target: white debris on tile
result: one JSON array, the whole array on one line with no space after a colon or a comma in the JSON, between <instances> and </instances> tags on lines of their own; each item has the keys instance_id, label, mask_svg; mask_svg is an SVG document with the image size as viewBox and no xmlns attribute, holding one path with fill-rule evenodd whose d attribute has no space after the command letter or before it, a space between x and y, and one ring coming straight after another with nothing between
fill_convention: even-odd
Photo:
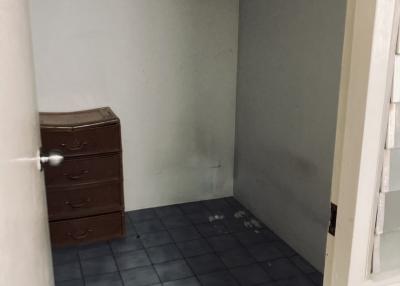
<instances>
[{"instance_id":1,"label":"white debris on tile","mask_svg":"<svg viewBox=\"0 0 400 286\"><path fill-rule=\"evenodd\" d=\"M262 228L262 227L261 223L257 220L256 219L252 219L249 221L245 220L244 222L243 220L243 223L246 228L250 228L254 229L253 228L257 229L258 227L258 229Z\"/></svg>"},{"instance_id":2,"label":"white debris on tile","mask_svg":"<svg viewBox=\"0 0 400 286\"><path fill-rule=\"evenodd\" d=\"M234 217L238 219L241 218L245 217L246 216L246 212L242 210L238 211L234 214Z\"/></svg>"},{"instance_id":3,"label":"white debris on tile","mask_svg":"<svg viewBox=\"0 0 400 286\"><path fill-rule=\"evenodd\" d=\"M224 215L218 214L213 215L209 216L209 222L212 222L218 220L222 220L224 219Z\"/></svg>"},{"instance_id":4,"label":"white debris on tile","mask_svg":"<svg viewBox=\"0 0 400 286\"><path fill-rule=\"evenodd\" d=\"M252 219L251 222L253 225L254 226L257 228L262 228L262 227L261 223L257 220L256 219Z\"/></svg>"},{"instance_id":5,"label":"white debris on tile","mask_svg":"<svg viewBox=\"0 0 400 286\"><path fill-rule=\"evenodd\" d=\"M253 228L253 223L252 225L251 221L244 221L243 223L246 228Z\"/></svg>"}]
</instances>

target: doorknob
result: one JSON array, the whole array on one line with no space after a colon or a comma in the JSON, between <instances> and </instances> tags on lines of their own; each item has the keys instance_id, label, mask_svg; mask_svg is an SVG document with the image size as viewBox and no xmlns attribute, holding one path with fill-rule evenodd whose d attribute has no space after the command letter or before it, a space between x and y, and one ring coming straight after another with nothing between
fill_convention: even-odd
<instances>
[{"instance_id":1,"label":"doorknob","mask_svg":"<svg viewBox=\"0 0 400 286\"><path fill-rule=\"evenodd\" d=\"M43 165L46 164L53 167L56 166L60 165L64 159L63 155L58 151L51 151L46 155L41 153L40 158L41 169L43 169Z\"/></svg>"}]
</instances>

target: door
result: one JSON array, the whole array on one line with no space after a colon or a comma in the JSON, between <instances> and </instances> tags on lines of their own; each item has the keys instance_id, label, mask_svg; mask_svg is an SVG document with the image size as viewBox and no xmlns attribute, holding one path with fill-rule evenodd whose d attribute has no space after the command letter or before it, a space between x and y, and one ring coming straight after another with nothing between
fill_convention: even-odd
<instances>
[{"instance_id":1,"label":"door","mask_svg":"<svg viewBox=\"0 0 400 286\"><path fill-rule=\"evenodd\" d=\"M28 4L26 0L0 0L0 143L0 270L0 285L15 286L45 286L54 285L53 279L45 193L44 189L43 176L37 169L37 154L40 144L38 120L38 114L34 91L34 85Z\"/></svg>"},{"instance_id":2,"label":"door","mask_svg":"<svg viewBox=\"0 0 400 286\"><path fill-rule=\"evenodd\" d=\"M326 256L324 286L400 285L400 269L388 272L373 274L374 247L380 247L376 243L377 212L382 175L385 143L389 111L389 105L392 92L392 83L400 14L399 0L348 0L341 80L333 178L332 183L332 203L337 206L336 231L328 235Z\"/></svg>"}]
</instances>

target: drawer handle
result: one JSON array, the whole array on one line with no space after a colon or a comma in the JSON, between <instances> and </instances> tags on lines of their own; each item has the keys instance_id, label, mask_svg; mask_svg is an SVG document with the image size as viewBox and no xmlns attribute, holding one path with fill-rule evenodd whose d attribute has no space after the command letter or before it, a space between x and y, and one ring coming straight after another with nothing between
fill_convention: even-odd
<instances>
[{"instance_id":1,"label":"drawer handle","mask_svg":"<svg viewBox=\"0 0 400 286\"><path fill-rule=\"evenodd\" d=\"M78 151L83 149L87 144L87 142L85 141L80 142L77 140L74 141L72 146L69 146L66 144L65 143L61 144L62 147L70 151Z\"/></svg>"},{"instance_id":2,"label":"drawer handle","mask_svg":"<svg viewBox=\"0 0 400 286\"><path fill-rule=\"evenodd\" d=\"M81 233L73 234L70 232L67 234L71 237L76 240L81 240L87 238L88 234L94 231L90 229L87 229L87 230Z\"/></svg>"},{"instance_id":3,"label":"drawer handle","mask_svg":"<svg viewBox=\"0 0 400 286\"><path fill-rule=\"evenodd\" d=\"M78 180L82 178L90 172L86 170L83 170L79 173L81 174L73 175L66 173L63 174L69 179L72 180Z\"/></svg>"},{"instance_id":4,"label":"drawer handle","mask_svg":"<svg viewBox=\"0 0 400 286\"><path fill-rule=\"evenodd\" d=\"M81 208L86 206L92 201L90 200L92 199L88 198L83 201L76 203L71 202L69 201L65 201L65 204L70 206L72 208Z\"/></svg>"}]
</instances>

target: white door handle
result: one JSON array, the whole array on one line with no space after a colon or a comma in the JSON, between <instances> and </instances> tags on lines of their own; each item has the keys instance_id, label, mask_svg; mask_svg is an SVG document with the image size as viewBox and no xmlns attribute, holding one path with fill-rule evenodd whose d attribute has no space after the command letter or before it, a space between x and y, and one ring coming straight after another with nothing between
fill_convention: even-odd
<instances>
[{"instance_id":1,"label":"white door handle","mask_svg":"<svg viewBox=\"0 0 400 286\"><path fill-rule=\"evenodd\" d=\"M60 152L56 151L50 151L48 155L45 155L41 154L40 158L40 162L42 166L42 169L44 164L48 164L50 166L57 166L61 164L63 162L64 158L62 154Z\"/></svg>"}]
</instances>

